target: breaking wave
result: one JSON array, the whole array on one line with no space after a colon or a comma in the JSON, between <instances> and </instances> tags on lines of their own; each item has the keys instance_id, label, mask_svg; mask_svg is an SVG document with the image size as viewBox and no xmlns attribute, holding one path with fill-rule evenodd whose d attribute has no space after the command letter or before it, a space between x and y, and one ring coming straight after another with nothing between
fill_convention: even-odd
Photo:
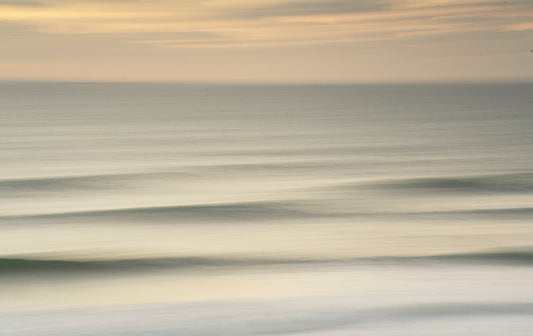
<instances>
[{"instance_id":1,"label":"breaking wave","mask_svg":"<svg viewBox=\"0 0 533 336\"><path fill-rule=\"evenodd\" d=\"M504 174L463 177L439 177L417 178L378 180L353 184L336 186L338 190L343 191L378 190L391 192L436 193L473 193L477 194L486 193L533 193L533 174L529 173L516 173L514 174Z\"/></svg>"},{"instance_id":2,"label":"breaking wave","mask_svg":"<svg viewBox=\"0 0 533 336\"><path fill-rule=\"evenodd\" d=\"M455 264L459 263L476 264L512 265L533 266L533 251L513 251L511 252L493 252L415 256L387 256L329 259L293 258L288 257L272 258L256 258L252 257L246 258L200 257L179 257L106 260L70 260L7 258L0 259L0 273L5 275L11 273L36 273L89 272L114 272L118 271L141 272L156 269L161 270L165 269L176 270L196 268L241 268L292 265L297 266L325 266L390 265L408 265Z\"/></svg>"},{"instance_id":3,"label":"breaking wave","mask_svg":"<svg viewBox=\"0 0 533 336\"><path fill-rule=\"evenodd\" d=\"M292 209L281 202L239 202L224 204L208 204L188 205L144 207L83 211L73 212L19 216L0 217L0 220L8 221L13 220L74 220L93 219L123 221L134 222L143 221L163 223L168 221L185 220L202 220L221 221L228 220L250 220L257 221L281 218L288 218L307 217L315 215L302 210Z\"/></svg>"}]
</instances>

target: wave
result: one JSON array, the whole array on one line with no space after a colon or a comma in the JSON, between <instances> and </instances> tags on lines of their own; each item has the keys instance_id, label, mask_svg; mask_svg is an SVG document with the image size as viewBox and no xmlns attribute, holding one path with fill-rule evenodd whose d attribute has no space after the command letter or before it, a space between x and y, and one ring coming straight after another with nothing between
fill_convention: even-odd
<instances>
[{"instance_id":1,"label":"wave","mask_svg":"<svg viewBox=\"0 0 533 336\"><path fill-rule=\"evenodd\" d=\"M492 220L530 220L531 216L533 216L533 207L517 207L515 208L499 208L477 209L465 209L441 211L435 211L391 212L359 214L353 213L352 216L359 216L363 215L377 217L381 217L397 219L436 219L459 220L469 219Z\"/></svg>"},{"instance_id":2,"label":"wave","mask_svg":"<svg viewBox=\"0 0 533 336\"><path fill-rule=\"evenodd\" d=\"M529 193L533 192L533 173L516 173L514 174L505 174L464 177L443 177L421 178L393 179L371 181L333 187L335 189L342 191L379 190L401 192L438 193Z\"/></svg>"},{"instance_id":3,"label":"wave","mask_svg":"<svg viewBox=\"0 0 533 336\"><path fill-rule=\"evenodd\" d=\"M529 216L533 215L533 207L520 207L516 208L512 208L490 209L480 209L466 210L462 210L447 212L442 213L450 213L461 214L474 215L496 217L517 217L521 218L524 216Z\"/></svg>"},{"instance_id":4,"label":"wave","mask_svg":"<svg viewBox=\"0 0 533 336\"><path fill-rule=\"evenodd\" d=\"M285 317L285 323L272 323L272 326L267 326L267 333L271 335L286 335L286 332L294 333L309 332L326 332L335 330L351 328L368 323L375 323L384 324L398 322L404 325L406 321L426 320L430 318L442 318L488 316L506 316L510 315L517 316L530 316L533 312L533 303L527 302L452 302L441 303L432 303L410 304L396 306L365 309L337 309L321 314L317 312L302 314L297 318L292 319ZM356 335L359 330L354 329L353 331Z\"/></svg>"},{"instance_id":5,"label":"wave","mask_svg":"<svg viewBox=\"0 0 533 336\"><path fill-rule=\"evenodd\" d=\"M106 220L136 222L141 222L162 223L171 221L174 222L182 220L197 220L222 221L226 220L237 221L259 221L275 219L309 217L318 215L301 210L291 208L288 203L280 202L239 202L235 203L225 203L189 205L145 207L112 209L46 214L11 216L0 217L0 221L34 220L75 221L87 219L94 220Z\"/></svg>"},{"instance_id":6,"label":"wave","mask_svg":"<svg viewBox=\"0 0 533 336\"><path fill-rule=\"evenodd\" d=\"M0 223L4 225L39 223L84 223L88 222L104 224L111 222L115 222L159 224L183 224L191 222L208 222L212 223L233 222L244 222L257 223L275 220L300 219L326 219L341 218L359 220L381 219L396 220L444 219L451 220L476 219L487 220L521 220L530 219L533 214L533 207L490 209L464 209L444 211L407 211L403 212L393 211L366 212L334 211L321 208L320 204L313 203L311 208L295 201L288 201L284 202L246 202L164 206L111 209L25 215L0 216Z\"/></svg>"},{"instance_id":7,"label":"wave","mask_svg":"<svg viewBox=\"0 0 533 336\"><path fill-rule=\"evenodd\" d=\"M52 192L98 190L109 190L122 189L129 186L135 186L146 182L176 180L181 179L185 181L195 178L200 178L204 180L208 178L220 178L221 174L225 178L233 178L235 173L255 175L262 172L266 174L278 173L287 174L300 174L304 172L320 172L332 167L332 162L328 160L297 160L293 159L279 162L269 161L254 163L235 163L221 164L195 165L169 168L164 171L138 172L128 173L69 176L49 176L33 178L22 178L0 179L0 192L6 192L19 194ZM335 166L343 165L342 162L334 162ZM213 154L221 155L219 151ZM349 164L344 163L347 167Z\"/></svg>"},{"instance_id":8,"label":"wave","mask_svg":"<svg viewBox=\"0 0 533 336\"><path fill-rule=\"evenodd\" d=\"M0 313L12 335L65 335L80 334L101 335L118 334L122 335L139 334L162 335L230 336L271 335L299 335L305 333L321 333L325 335L341 330L359 334L364 330L380 334L381 328L393 327L401 331L398 335L409 334L410 330L432 334L427 326L421 325L414 326L407 322L424 321L431 318L447 318L429 328L437 327L450 322L449 318L459 317L468 319L484 316L506 316L529 317L533 312L533 303L508 301L498 302L486 302L480 301L420 303L366 308L352 304L344 307L330 306L324 307L324 302L306 301L297 301L297 306L288 301L272 300L268 302L214 302L154 304L147 304L98 308L52 310L18 313ZM476 331L478 326L475 322L469 325ZM524 328L523 322L517 321L519 327Z\"/></svg>"},{"instance_id":9,"label":"wave","mask_svg":"<svg viewBox=\"0 0 533 336\"><path fill-rule=\"evenodd\" d=\"M119 188L123 188L131 184L139 183L140 181L148 179L166 179L172 177L191 177L192 173L180 172L163 172L159 173L151 172L145 173L133 173L111 174L73 176L46 177L34 178L10 179L0 180L0 191L18 194L38 192L47 192L93 190L113 190Z\"/></svg>"},{"instance_id":10,"label":"wave","mask_svg":"<svg viewBox=\"0 0 533 336\"><path fill-rule=\"evenodd\" d=\"M421 219L442 219L455 220L470 219L493 220L519 220L530 219L533 214L533 207L474 209L464 209L444 211L410 211L350 212L348 208L343 211L328 209L327 204L323 208L320 202L304 203L295 200L277 201L244 202L165 206L144 207L109 209L54 213L7 216L0 216L0 225L39 223L84 223L88 221L104 224L111 222L142 223L157 224L199 222L221 223L226 222L247 222L256 223L275 220L300 219L315 219L352 218L357 220L376 219L396 220Z\"/></svg>"},{"instance_id":11,"label":"wave","mask_svg":"<svg viewBox=\"0 0 533 336\"><path fill-rule=\"evenodd\" d=\"M275 265L324 263L326 260L313 260L281 258L231 258L209 257L169 257L165 258L126 259L110 260L89 260L85 261L71 260L39 259L7 258L0 259L0 274L19 273L48 273L89 272L115 272L119 271L134 272L143 272L149 270L161 270L165 269L178 270L196 268L217 268L238 267L236 268Z\"/></svg>"},{"instance_id":12,"label":"wave","mask_svg":"<svg viewBox=\"0 0 533 336\"><path fill-rule=\"evenodd\" d=\"M179 257L131 259L93 260L86 261L46 259L0 258L0 274L42 273L95 272L115 272L119 271L136 272L143 272L149 270L179 270L197 268L209 269L224 268L242 268L290 265L295 266L341 266L345 267L361 265L410 265L461 264L480 264L519 266L533 266L533 251L516 251L512 252L491 252L416 256L382 256L334 259L286 258L233 258L211 257Z\"/></svg>"},{"instance_id":13,"label":"wave","mask_svg":"<svg viewBox=\"0 0 533 336\"><path fill-rule=\"evenodd\" d=\"M473 253L451 254L425 256L403 257L391 257L381 258L382 260L387 261L395 260L399 262L428 262L432 263L434 262L447 263L492 264L515 265L533 265L533 251L506 251L502 252L491 252ZM374 260L380 260L379 257Z\"/></svg>"}]
</instances>

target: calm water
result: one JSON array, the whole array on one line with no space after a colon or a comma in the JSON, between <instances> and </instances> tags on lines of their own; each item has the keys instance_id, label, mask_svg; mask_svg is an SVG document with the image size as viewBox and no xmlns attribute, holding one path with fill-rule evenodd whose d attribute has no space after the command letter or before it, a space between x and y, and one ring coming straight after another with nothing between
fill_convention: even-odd
<instances>
[{"instance_id":1,"label":"calm water","mask_svg":"<svg viewBox=\"0 0 533 336\"><path fill-rule=\"evenodd\" d=\"M226 85L6 83L0 83L0 335L193 335L198 336L287 335L531 335L533 320L533 84L472 85L428 85L252 86Z\"/></svg>"}]
</instances>

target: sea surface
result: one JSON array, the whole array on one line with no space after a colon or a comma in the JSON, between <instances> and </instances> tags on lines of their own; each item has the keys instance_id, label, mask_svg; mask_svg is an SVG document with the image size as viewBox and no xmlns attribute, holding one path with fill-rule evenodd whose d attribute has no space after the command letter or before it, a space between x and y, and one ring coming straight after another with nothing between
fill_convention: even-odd
<instances>
[{"instance_id":1,"label":"sea surface","mask_svg":"<svg viewBox=\"0 0 533 336\"><path fill-rule=\"evenodd\" d=\"M148 335L221 336L271 335L285 336L408 335L533 335L533 84L259 85L0 82L0 335L23 336L79 335L84 336Z\"/></svg>"}]
</instances>

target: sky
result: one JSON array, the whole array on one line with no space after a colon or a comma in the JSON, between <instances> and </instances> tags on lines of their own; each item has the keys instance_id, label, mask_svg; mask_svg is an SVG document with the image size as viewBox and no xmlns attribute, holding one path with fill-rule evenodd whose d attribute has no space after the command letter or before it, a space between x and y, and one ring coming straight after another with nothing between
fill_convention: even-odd
<instances>
[{"instance_id":1,"label":"sky","mask_svg":"<svg viewBox=\"0 0 533 336\"><path fill-rule=\"evenodd\" d=\"M298 83L393 82L470 81L533 81L533 0L490 1L486 0L0 0L0 80L136 81Z\"/></svg>"}]
</instances>

